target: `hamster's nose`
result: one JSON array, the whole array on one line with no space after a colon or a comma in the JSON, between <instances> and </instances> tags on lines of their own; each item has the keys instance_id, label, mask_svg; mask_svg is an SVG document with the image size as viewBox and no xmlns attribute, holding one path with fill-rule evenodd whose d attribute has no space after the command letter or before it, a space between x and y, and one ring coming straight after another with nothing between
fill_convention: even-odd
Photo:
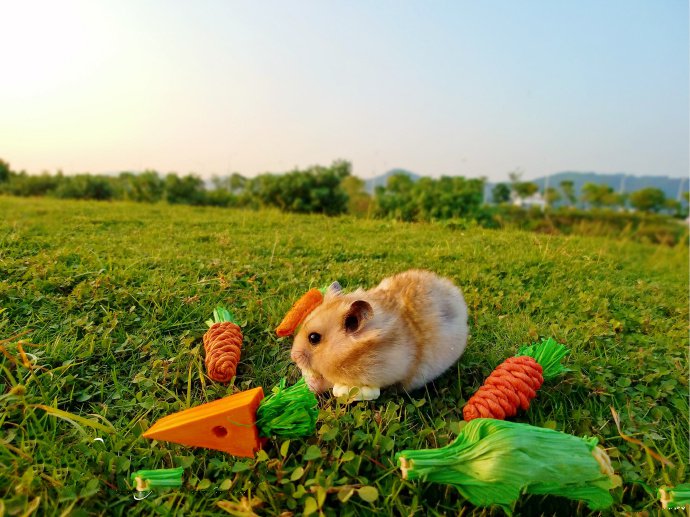
<instances>
[{"instance_id":1,"label":"hamster's nose","mask_svg":"<svg viewBox=\"0 0 690 517\"><path fill-rule=\"evenodd\" d=\"M301 368L308 365L309 361L309 357L307 353L302 350L297 350L293 349L290 354L291 360Z\"/></svg>"}]
</instances>

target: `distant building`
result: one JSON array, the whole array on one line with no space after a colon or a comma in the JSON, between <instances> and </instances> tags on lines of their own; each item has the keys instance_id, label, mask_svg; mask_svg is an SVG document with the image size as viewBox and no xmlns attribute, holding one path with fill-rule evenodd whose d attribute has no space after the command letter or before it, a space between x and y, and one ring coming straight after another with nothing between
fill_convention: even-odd
<instances>
[{"instance_id":1,"label":"distant building","mask_svg":"<svg viewBox=\"0 0 690 517\"><path fill-rule=\"evenodd\" d=\"M538 192L526 198L522 198L513 191L511 194L511 200L513 205L526 209L534 207L538 207L542 210L546 209L547 204L542 194Z\"/></svg>"}]
</instances>

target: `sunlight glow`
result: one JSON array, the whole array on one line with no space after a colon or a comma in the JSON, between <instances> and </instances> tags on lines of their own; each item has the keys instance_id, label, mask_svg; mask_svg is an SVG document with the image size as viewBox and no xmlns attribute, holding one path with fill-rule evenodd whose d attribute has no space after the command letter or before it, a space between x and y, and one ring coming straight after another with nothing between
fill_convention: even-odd
<instances>
[{"instance_id":1,"label":"sunlight glow","mask_svg":"<svg viewBox=\"0 0 690 517\"><path fill-rule=\"evenodd\" d=\"M97 49L85 15L89 5L86 1L80 5L71 3L25 1L27 2L5 2L2 8L3 28L0 32L0 46L3 50L3 69L11 71L8 83L4 88L4 95L10 95L10 100L36 100L37 96L48 96L58 94L62 89L70 87L86 75L89 67L94 65Z\"/></svg>"},{"instance_id":2,"label":"sunlight glow","mask_svg":"<svg viewBox=\"0 0 690 517\"><path fill-rule=\"evenodd\" d=\"M493 7L481 2L460 1L427 5L422 2L336 2L207 0L203 2L170 2L162 0L10 0L0 3L0 158L26 171L105 172L146 169L213 174L277 172L344 159L352 161L355 174L368 178L398 166L435 177L444 174L505 179L506 173L520 166L529 178L564 170L680 175L688 170L688 4L626 1L624 18L616 2L552 3L533 0L519 3L501 0Z\"/></svg>"}]
</instances>

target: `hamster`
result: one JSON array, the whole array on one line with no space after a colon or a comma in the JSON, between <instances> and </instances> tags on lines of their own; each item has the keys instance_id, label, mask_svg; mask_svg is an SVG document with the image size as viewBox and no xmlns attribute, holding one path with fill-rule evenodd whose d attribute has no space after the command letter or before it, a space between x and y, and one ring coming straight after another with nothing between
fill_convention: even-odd
<instances>
[{"instance_id":1,"label":"hamster","mask_svg":"<svg viewBox=\"0 0 690 517\"><path fill-rule=\"evenodd\" d=\"M367 291L359 289L351 293L343 293L337 283L327 290L323 302L306 317L295 337L290 357L301 370L311 390L318 393L332 388L335 396L347 394L355 387L356 399L367 400L379 397L379 389L398 384L407 390L416 389L436 378L458 360L465 349L468 336L467 307L461 292L451 281L426 270L410 270L385 279L376 287Z\"/></svg>"}]
</instances>

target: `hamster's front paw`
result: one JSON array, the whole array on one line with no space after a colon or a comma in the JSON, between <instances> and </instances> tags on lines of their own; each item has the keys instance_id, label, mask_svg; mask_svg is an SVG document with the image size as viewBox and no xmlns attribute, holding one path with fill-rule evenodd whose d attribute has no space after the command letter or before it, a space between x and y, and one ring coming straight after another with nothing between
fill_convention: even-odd
<instances>
[{"instance_id":1,"label":"hamster's front paw","mask_svg":"<svg viewBox=\"0 0 690 517\"><path fill-rule=\"evenodd\" d=\"M334 384L333 388L332 389L333 396L338 397L342 396L350 394L349 393L349 387L345 385L339 384Z\"/></svg>"},{"instance_id":2,"label":"hamster's front paw","mask_svg":"<svg viewBox=\"0 0 690 517\"><path fill-rule=\"evenodd\" d=\"M318 394L325 392L333 386L333 384L326 380L322 375L304 367L301 371L303 377L306 383L309 388L313 393Z\"/></svg>"},{"instance_id":3,"label":"hamster's front paw","mask_svg":"<svg viewBox=\"0 0 690 517\"><path fill-rule=\"evenodd\" d=\"M332 389L334 397L349 396L352 390L352 396L350 400L355 401L376 400L380 395L380 388L378 387L363 386L359 387L352 387L340 384L335 384Z\"/></svg>"},{"instance_id":4,"label":"hamster's front paw","mask_svg":"<svg viewBox=\"0 0 690 517\"><path fill-rule=\"evenodd\" d=\"M313 393L318 394L322 393L330 388L332 384L328 382L325 378L319 375L308 373L310 374L303 374L306 382L309 388Z\"/></svg>"},{"instance_id":5,"label":"hamster's front paw","mask_svg":"<svg viewBox=\"0 0 690 517\"><path fill-rule=\"evenodd\" d=\"M355 396L355 400L373 400L377 399L380 395L380 388L378 387L363 386L358 388L359 392Z\"/></svg>"}]
</instances>

